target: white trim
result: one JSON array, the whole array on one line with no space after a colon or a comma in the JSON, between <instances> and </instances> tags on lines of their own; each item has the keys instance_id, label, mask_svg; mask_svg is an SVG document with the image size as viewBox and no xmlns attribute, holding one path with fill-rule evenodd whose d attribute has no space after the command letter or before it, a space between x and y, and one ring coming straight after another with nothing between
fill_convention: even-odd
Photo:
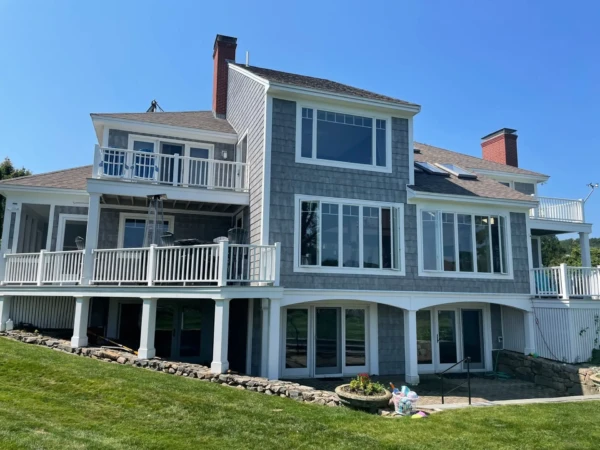
<instances>
[{"instance_id":1,"label":"white trim","mask_svg":"<svg viewBox=\"0 0 600 450\"><path fill-rule=\"evenodd\" d=\"M530 201L523 201L500 199L484 197L476 197L444 194L415 191L411 187L407 187L408 201L409 204L417 204L421 201L433 201L454 203L479 205L498 206L509 208L512 208L513 211L517 210L528 210L537 206L538 202L534 200Z\"/></svg>"},{"instance_id":2,"label":"white trim","mask_svg":"<svg viewBox=\"0 0 600 450\"><path fill-rule=\"evenodd\" d=\"M514 280L512 254L512 238L510 218L510 213L470 208L464 208L441 205L437 206L421 205L417 205L417 235L418 257L418 276L423 277L454 278L481 279ZM443 213L460 214L471 215L472 219L473 254L474 272L446 271L443 270L443 233L441 220ZM505 223L504 238L504 242L506 253L505 257L507 265L506 273L495 273L477 272L477 248L475 242L476 234L474 220L474 215L492 216L503 217ZM438 263L438 270L424 270L423 232L422 211L435 212L437 217L436 226L437 243L436 250L436 260ZM490 262L493 266L493 260L490 252ZM458 239L455 239L455 246L458 247ZM456 219L455 217L455 234L457 228ZM459 260L457 260L457 270L459 267ZM490 249L491 247L491 232L490 234Z\"/></svg>"},{"instance_id":3,"label":"white trim","mask_svg":"<svg viewBox=\"0 0 600 450\"><path fill-rule=\"evenodd\" d=\"M247 335L246 358L246 374L251 374L252 356L252 351L253 329L253 318L254 300L249 298L248 303L248 314Z\"/></svg>"},{"instance_id":4,"label":"white trim","mask_svg":"<svg viewBox=\"0 0 600 450\"><path fill-rule=\"evenodd\" d=\"M539 230L553 231L555 233L592 233L592 224L586 223L576 223L572 222L537 219L529 217L529 231L534 229Z\"/></svg>"},{"instance_id":5,"label":"white trim","mask_svg":"<svg viewBox=\"0 0 600 450\"><path fill-rule=\"evenodd\" d=\"M392 116L377 114L363 109L342 107L321 102L314 102L310 103L302 102L296 102L296 128L295 151L295 161L296 163L317 165L385 173L392 173L393 168L392 153ZM371 144L372 160L372 165L365 164L345 162L317 158L317 134L318 110L335 113L345 114L370 118L372 121L372 140ZM302 149L302 108L307 108L313 111L312 154L311 158L303 157L301 153ZM386 124L386 166L376 166L376 120L384 120Z\"/></svg>"},{"instance_id":6,"label":"white trim","mask_svg":"<svg viewBox=\"0 0 600 450\"><path fill-rule=\"evenodd\" d=\"M541 174L536 175L532 174L530 175L526 174L516 173L500 171L489 170L471 167L470 168L467 164L464 168L480 174L488 176L493 179L497 180L508 181L530 182L534 184L542 182L546 182L551 177Z\"/></svg>"},{"instance_id":7,"label":"white trim","mask_svg":"<svg viewBox=\"0 0 600 450\"><path fill-rule=\"evenodd\" d=\"M269 245L270 217L270 201L271 171L272 121L273 102L273 98L265 93L265 109L263 163L262 197L261 233L260 239L261 245Z\"/></svg>"},{"instance_id":8,"label":"white trim","mask_svg":"<svg viewBox=\"0 0 600 450\"><path fill-rule=\"evenodd\" d=\"M56 242L55 251L62 251L64 243L64 235L66 222L67 220L84 222L87 223L88 219L88 215L74 214L69 214L61 213L59 215L57 231L57 238Z\"/></svg>"},{"instance_id":9,"label":"white trim","mask_svg":"<svg viewBox=\"0 0 600 450\"><path fill-rule=\"evenodd\" d=\"M13 185L0 183L0 193L6 197L5 192L11 193L36 194L40 194L58 197L61 196L64 203L64 196L83 196L87 195L87 190L82 190L70 189L33 186Z\"/></svg>"},{"instance_id":10,"label":"white trim","mask_svg":"<svg viewBox=\"0 0 600 450\"><path fill-rule=\"evenodd\" d=\"M132 219L145 220L147 227L148 214L128 213L121 212L119 216L118 242L117 248L123 248L124 240L125 223L126 219ZM175 217L171 215L164 215L164 220L169 223L169 231L172 232L174 231L174 227Z\"/></svg>"},{"instance_id":11,"label":"white trim","mask_svg":"<svg viewBox=\"0 0 600 450\"><path fill-rule=\"evenodd\" d=\"M209 211L199 211L179 209L168 208L164 208L163 211L164 213L168 213L172 215L181 214L189 215L208 216L229 217L233 217L236 213L215 212ZM131 212L135 212L139 211L147 213L148 208L143 206L138 206L118 204L111 204L103 203L100 205L100 209L124 210Z\"/></svg>"},{"instance_id":12,"label":"white trim","mask_svg":"<svg viewBox=\"0 0 600 450\"><path fill-rule=\"evenodd\" d=\"M331 197L313 196L295 193L294 198L294 272L317 273L354 274L368 274L390 276L402 276L406 275L405 258L404 219L404 204L399 203L381 202L354 199ZM300 242L301 203L305 201L317 201L321 203L334 203L340 206L338 214L340 223L343 219L343 205L359 206L359 235L362 239L363 207L390 208L392 213L398 211L398 221L396 225L395 234L398 238L397 242L392 238L392 245L398 252L398 261L400 268L393 269L389 268L366 268L318 266L301 266L299 258ZM359 244L359 260L363 262L363 246ZM320 258L320 245L321 233L318 234L319 260ZM382 246L380 241L380 266L382 259ZM380 213L380 236L382 222ZM340 228L339 237L344 231ZM319 219L319 227L321 222Z\"/></svg>"},{"instance_id":13,"label":"white trim","mask_svg":"<svg viewBox=\"0 0 600 450\"><path fill-rule=\"evenodd\" d=\"M414 121L412 117L408 119L408 162L409 180L408 185L414 185L415 183L414 148Z\"/></svg>"}]
</instances>

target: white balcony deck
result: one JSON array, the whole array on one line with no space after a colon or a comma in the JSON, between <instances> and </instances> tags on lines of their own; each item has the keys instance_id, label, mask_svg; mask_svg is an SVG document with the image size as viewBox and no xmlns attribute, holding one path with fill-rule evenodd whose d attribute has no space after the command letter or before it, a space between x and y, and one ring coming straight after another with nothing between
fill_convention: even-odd
<instances>
[{"instance_id":1,"label":"white balcony deck","mask_svg":"<svg viewBox=\"0 0 600 450\"><path fill-rule=\"evenodd\" d=\"M124 149L108 148L96 146L95 151L93 177L99 179L113 179L141 183L188 187L192 188L224 190L238 192L248 192L248 172L246 163L230 161L198 158L185 156L154 153Z\"/></svg>"},{"instance_id":2,"label":"white balcony deck","mask_svg":"<svg viewBox=\"0 0 600 450\"><path fill-rule=\"evenodd\" d=\"M103 249L93 250L94 263L90 285L141 286L193 286L264 285L279 286L280 245L247 245L222 243L217 244L192 246L150 247L131 249ZM66 285L77 285L83 283L84 265L84 251L56 252L43 251L39 253L15 254L6 254L3 285L23 286Z\"/></svg>"},{"instance_id":3,"label":"white balcony deck","mask_svg":"<svg viewBox=\"0 0 600 450\"><path fill-rule=\"evenodd\" d=\"M544 197L535 197L539 202L539 206L530 210L530 218L535 219L572 223L585 223L584 208L584 204L583 200L573 199L568 199Z\"/></svg>"},{"instance_id":4,"label":"white balcony deck","mask_svg":"<svg viewBox=\"0 0 600 450\"><path fill-rule=\"evenodd\" d=\"M557 267L540 268L532 269L532 294L537 297L543 297L567 299L574 298L583 298L600 299L600 267L572 267L562 264Z\"/></svg>"}]
</instances>

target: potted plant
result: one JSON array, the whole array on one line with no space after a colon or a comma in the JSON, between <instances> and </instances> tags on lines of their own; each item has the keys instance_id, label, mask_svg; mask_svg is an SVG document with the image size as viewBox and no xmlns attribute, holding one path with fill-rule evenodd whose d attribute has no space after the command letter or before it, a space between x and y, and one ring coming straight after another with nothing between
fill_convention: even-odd
<instances>
[{"instance_id":1,"label":"potted plant","mask_svg":"<svg viewBox=\"0 0 600 450\"><path fill-rule=\"evenodd\" d=\"M335 391L343 405L356 409L367 410L375 413L378 409L387 407L392 395L382 384L371 380L368 374L360 374L348 384L338 386Z\"/></svg>"}]
</instances>

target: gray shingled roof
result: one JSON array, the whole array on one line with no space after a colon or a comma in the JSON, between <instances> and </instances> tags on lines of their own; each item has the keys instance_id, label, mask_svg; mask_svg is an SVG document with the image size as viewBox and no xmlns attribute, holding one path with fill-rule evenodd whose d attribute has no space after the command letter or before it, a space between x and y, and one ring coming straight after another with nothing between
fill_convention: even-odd
<instances>
[{"instance_id":1,"label":"gray shingled roof","mask_svg":"<svg viewBox=\"0 0 600 450\"><path fill-rule=\"evenodd\" d=\"M121 119L188 128L227 133L235 133L235 131L228 121L224 119L215 118L212 111L188 111L184 112L157 112L135 113L91 113L92 117Z\"/></svg>"},{"instance_id":2,"label":"gray shingled roof","mask_svg":"<svg viewBox=\"0 0 600 450\"><path fill-rule=\"evenodd\" d=\"M336 82L325 79L290 73L252 66L248 66L241 64L234 64L237 66L271 82L323 91L327 92L380 101L409 106L419 106L419 105L387 96Z\"/></svg>"},{"instance_id":3,"label":"gray shingled roof","mask_svg":"<svg viewBox=\"0 0 600 450\"><path fill-rule=\"evenodd\" d=\"M38 187L62 189L86 190L87 186L87 179L92 177L92 165L74 168L22 177L0 181L0 189L4 186L15 186Z\"/></svg>"},{"instance_id":4,"label":"gray shingled roof","mask_svg":"<svg viewBox=\"0 0 600 450\"><path fill-rule=\"evenodd\" d=\"M492 171L505 172L509 174L517 174L543 177L547 177L547 175L486 160L472 156L440 148L425 144L414 142L414 148L421 153L415 152L414 157L415 161L429 162L434 163L451 163L467 169L472 169L476 171L478 169Z\"/></svg>"},{"instance_id":5,"label":"gray shingled roof","mask_svg":"<svg viewBox=\"0 0 600 450\"><path fill-rule=\"evenodd\" d=\"M433 175L423 172L415 172L415 185L409 186L413 191L432 193L447 195L451 195L519 201L535 201L532 197L521 193L496 181L479 174L476 179L461 179L453 175L446 177Z\"/></svg>"}]
</instances>

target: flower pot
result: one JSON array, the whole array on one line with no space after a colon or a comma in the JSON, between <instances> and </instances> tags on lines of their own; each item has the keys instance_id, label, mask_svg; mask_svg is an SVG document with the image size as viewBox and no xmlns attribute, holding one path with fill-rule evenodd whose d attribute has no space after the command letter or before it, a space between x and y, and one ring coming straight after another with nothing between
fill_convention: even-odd
<instances>
[{"instance_id":1,"label":"flower pot","mask_svg":"<svg viewBox=\"0 0 600 450\"><path fill-rule=\"evenodd\" d=\"M342 404L351 408L370 411L371 412L377 412L378 409L388 407L392 394L386 390L382 393L369 396L357 394L349 391L349 383L336 387L335 392L339 398Z\"/></svg>"}]
</instances>

